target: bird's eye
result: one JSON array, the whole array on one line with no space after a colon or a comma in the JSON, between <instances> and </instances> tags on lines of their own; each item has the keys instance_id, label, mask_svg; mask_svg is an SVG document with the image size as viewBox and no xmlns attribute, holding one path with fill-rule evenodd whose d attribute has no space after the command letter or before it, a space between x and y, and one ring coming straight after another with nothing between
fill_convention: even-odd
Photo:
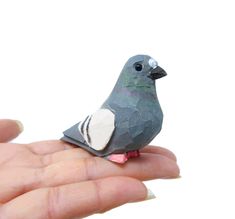
<instances>
[{"instance_id":1,"label":"bird's eye","mask_svg":"<svg viewBox=\"0 0 235 219\"><path fill-rule=\"evenodd\" d=\"M142 64L137 63L136 65L135 63L135 70L137 71L141 71L143 67Z\"/></svg>"}]
</instances>

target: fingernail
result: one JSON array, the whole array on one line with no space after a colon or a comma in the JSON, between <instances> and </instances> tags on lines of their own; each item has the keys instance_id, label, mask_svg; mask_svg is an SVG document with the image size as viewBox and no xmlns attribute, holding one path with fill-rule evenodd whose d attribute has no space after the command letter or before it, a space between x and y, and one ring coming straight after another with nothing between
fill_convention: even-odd
<instances>
[{"instance_id":1,"label":"fingernail","mask_svg":"<svg viewBox=\"0 0 235 219\"><path fill-rule=\"evenodd\" d=\"M16 124L17 124L21 134L22 131L23 133L24 128L23 124L21 124L23 123L18 120L15 120Z\"/></svg>"},{"instance_id":2,"label":"fingernail","mask_svg":"<svg viewBox=\"0 0 235 219\"><path fill-rule=\"evenodd\" d=\"M156 198L155 194L149 189L147 189L147 195L145 200L149 200L154 199Z\"/></svg>"}]
</instances>

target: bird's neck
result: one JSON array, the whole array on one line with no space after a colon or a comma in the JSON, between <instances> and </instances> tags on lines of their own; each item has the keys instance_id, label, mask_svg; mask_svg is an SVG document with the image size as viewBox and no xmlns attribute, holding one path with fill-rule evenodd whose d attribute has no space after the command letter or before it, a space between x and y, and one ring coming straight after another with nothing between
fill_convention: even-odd
<instances>
[{"instance_id":1,"label":"bird's neck","mask_svg":"<svg viewBox=\"0 0 235 219\"><path fill-rule=\"evenodd\" d=\"M111 107L111 109L114 105L130 107L130 103L134 106L137 102L143 101L153 103L157 103L158 101L157 95L156 92L155 83L151 86L147 86L145 85L143 86L139 84L138 86L130 84L126 84L126 85L122 83L120 84L117 82L111 93L103 104L102 107Z\"/></svg>"},{"instance_id":2,"label":"bird's neck","mask_svg":"<svg viewBox=\"0 0 235 219\"><path fill-rule=\"evenodd\" d=\"M123 97L130 97L134 99L139 99L146 98L150 100L154 100L157 99L155 84L153 80L153 84L147 84L142 82L140 83L134 83L128 82L124 83L119 81L118 80L110 95L110 98L112 95L112 98L117 99L115 98L119 99L119 98L123 99Z\"/></svg>"},{"instance_id":3,"label":"bird's neck","mask_svg":"<svg viewBox=\"0 0 235 219\"><path fill-rule=\"evenodd\" d=\"M130 92L141 92L139 93L145 92L147 93L156 94L156 92L155 81L152 80L148 78L145 79L141 78L132 78L120 77L116 83L116 84L114 87L113 92L118 92L124 90L126 90Z\"/></svg>"}]
</instances>

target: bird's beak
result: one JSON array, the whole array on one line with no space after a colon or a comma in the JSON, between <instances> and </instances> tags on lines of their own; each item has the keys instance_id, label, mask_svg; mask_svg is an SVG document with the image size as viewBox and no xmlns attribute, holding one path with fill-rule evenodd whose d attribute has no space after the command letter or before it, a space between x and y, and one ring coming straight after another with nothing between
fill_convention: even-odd
<instances>
[{"instance_id":1,"label":"bird's beak","mask_svg":"<svg viewBox=\"0 0 235 219\"><path fill-rule=\"evenodd\" d=\"M167 74L164 69L163 69L159 66L155 68L150 72L150 73L149 77L154 80L161 78L167 75Z\"/></svg>"}]
</instances>

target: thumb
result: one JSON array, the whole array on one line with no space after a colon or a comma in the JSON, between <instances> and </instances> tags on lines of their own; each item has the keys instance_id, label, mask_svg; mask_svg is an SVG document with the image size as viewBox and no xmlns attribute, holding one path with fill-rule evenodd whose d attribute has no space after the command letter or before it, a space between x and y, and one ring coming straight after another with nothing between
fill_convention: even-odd
<instances>
[{"instance_id":1,"label":"thumb","mask_svg":"<svg viewBox=\"0 0 235 219\"><path fill-rule=\"evenodd\" d=\"M17 120L3 119L1 119L0 122L0 142L7 142L17 137L23 130L23 126L21 122Z\"/></svg>"}]
</instances>

